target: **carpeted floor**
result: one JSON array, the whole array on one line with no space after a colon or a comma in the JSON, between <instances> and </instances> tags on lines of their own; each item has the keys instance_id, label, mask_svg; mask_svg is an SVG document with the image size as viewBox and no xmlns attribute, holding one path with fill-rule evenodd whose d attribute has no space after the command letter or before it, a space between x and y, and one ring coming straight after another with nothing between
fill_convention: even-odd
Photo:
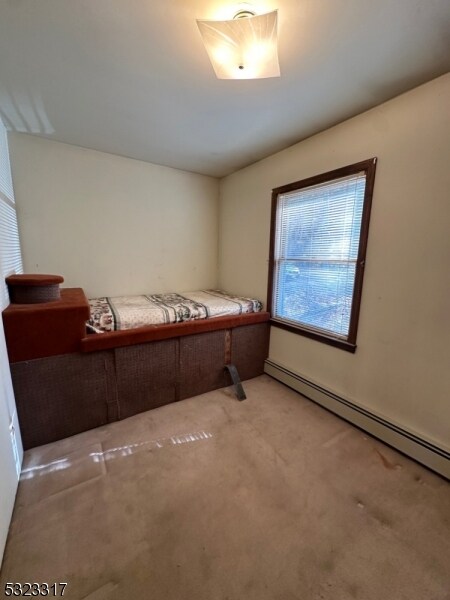
<instances>
[{"instance_id":1,"label":"carpeted floor","mask_svg":"<svg viewBox=\"0 0 450 600\"><path fill-rule=\"evenodd\" d=\"M248 399L240 404L229 389L219 390L27 452L0 579L0 596L7 582L68 582L64 598L98 600L347 600L448 600L450 596L450 484L265 375L244 383Z\"/></svg>"}]
</instances>

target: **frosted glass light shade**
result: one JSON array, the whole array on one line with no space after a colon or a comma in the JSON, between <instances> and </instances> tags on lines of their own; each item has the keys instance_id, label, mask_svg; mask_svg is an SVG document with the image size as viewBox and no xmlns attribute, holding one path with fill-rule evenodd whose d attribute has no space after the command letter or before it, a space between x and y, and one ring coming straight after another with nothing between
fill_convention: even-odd
<instances>
[{"instance_id":1,"label":"frosted glass light shade","mask_svg":"<svg viewBox=\"0 0 450 600\"><path fill-rule=\"evenodd\" d=\"M224 21L197 21L202 38L217 77L221 79L247 79L276 77L280 76L277 48L277 11L264 14Z\"/></svg>"}]
</instances>

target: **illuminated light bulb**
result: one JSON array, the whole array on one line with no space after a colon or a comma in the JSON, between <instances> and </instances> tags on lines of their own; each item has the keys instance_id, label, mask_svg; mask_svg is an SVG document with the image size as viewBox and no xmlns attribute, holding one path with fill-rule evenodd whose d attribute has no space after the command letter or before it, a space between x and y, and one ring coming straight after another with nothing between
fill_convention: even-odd
<instances>
[{"instance_id":1,"label":"illuminated light bulb","mask_svg":"<svg viewBox=\"0 0 450 600\"><path fill-rule=\"evenodd\" d=\"M263 15L247 16L226 21L197 21L200 32L217 77L221 79L244 79L278 77L280 73L277 51L277 10Z\"/></svg>"},{"instance_id":2,"label":"illuminated light bulb","mask_svg":"<svg viewBox=\"0 0 450 600\"><path fill-rule=\"evenodd\" d=\"M266 42L256 42L248 47L245 52L245 62L250 62L255 63L260 62L266 60L270 52L270 45Z\"/></svg>"},{"instance_id":3,"label":"illuminated light bulb","mask_svg":"<svg viewBox=\"0 0 450 600\"><path fill-rule=\"evenodd\" d=\"M221 45L214 48L213 53L214 58L219 64L223 65L227 65L232 63L235 58L235 54L229 47L224 45Z\"/></svg>"}]
</instances>

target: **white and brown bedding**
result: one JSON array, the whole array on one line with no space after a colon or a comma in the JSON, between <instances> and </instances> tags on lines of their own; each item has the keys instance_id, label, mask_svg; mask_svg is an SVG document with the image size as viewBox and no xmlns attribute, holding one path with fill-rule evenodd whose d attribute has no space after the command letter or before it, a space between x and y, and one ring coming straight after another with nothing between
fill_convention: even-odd
<instances>
[{"instance_id":1,"label":"white and brown bedding","mask_svg":"<svg viewBox=\"0 0 450 600\"><path fill-rule=\"evenodd\" d=\"M91 330L98 333L136 328L149 325L167 324L206 318L239 315L246 313L262 311L262 303L258 300L244 297L234 296L219 290L202 290L191 292L130 296L94 298L89 300L90 310L90 319L87 324Z\"/></svg>"}]
</instances>

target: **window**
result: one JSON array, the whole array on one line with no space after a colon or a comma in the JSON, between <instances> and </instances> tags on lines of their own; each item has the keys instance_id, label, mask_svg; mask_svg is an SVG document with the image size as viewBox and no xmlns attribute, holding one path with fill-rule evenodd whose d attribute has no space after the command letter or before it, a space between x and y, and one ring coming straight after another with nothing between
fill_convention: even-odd
<instances>
[{"instance_id":1,"label":"window","mask_svg":"<svg viewBox=\"0 0 450 600\"><path fill-rule=\"evenodd\" d=\"M272 197L272 212L268 306L272 312L272 324L353 352L356 348L356 338L368 233L371 202L376 163L376 158L274 189Z\"/></svg>"},{"instance_id":2,"label":"window","mask_svg":"<svg viewBox=\"0 0 450 600\"><path fill-rule=\"evenodd\" d=\"M4 309L9 303L8 290L3 278L14 273L22 273L22 263L17 222L16 210L13 190L9 157L6 131L0 119L0 311Z\"/></svg>"}]
</instances>

